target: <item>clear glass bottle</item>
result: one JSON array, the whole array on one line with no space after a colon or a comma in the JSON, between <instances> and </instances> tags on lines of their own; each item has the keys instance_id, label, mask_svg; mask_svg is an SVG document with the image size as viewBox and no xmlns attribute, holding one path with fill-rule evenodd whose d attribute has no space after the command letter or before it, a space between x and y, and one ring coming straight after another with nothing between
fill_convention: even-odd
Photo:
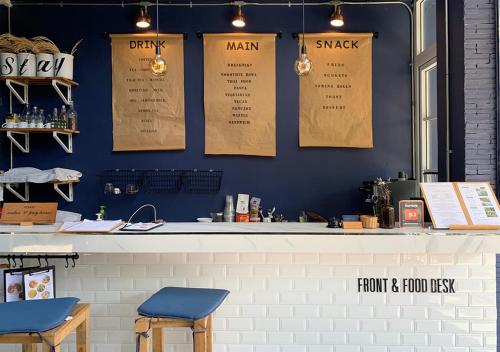
<instances>
[{"instance_id":1,"label":"clear glass bottle","mask_svg":"<svg viewBox=\"0 0 500 352\"><path fill-rule=\"evenodd\" d=\"M65 105L62 105L61 110L60 117L59 115L60 128L64 129L68 128L68 117Z\"/></svg>"},{"instance_id":2,"label":"clear glass bottle","mask_svg":"<svg viewBox=\"0 0 500 352\"><path fill-rule=\"evenodd\" d=\"M35 128L36 126L36 118L39 112L37 106L34 106L32 112L29 117L27 121L28 121L28 127L31 128Z\"/></svg>"},{"instance_id":3,"label":"clear glass bottle","mask_svg":"<svg viewBox=\"0 0 500 352\"><path fill-rule=\"evenodd\" d=\"M24 122L28 123L28 119L30 115L30 108L29 104L25 104L22 112L19 116L19 123L24 123Z\"/></svg>"},{"instance_id":4,"label":"clear glass bottle","mask_svg":"<svg viewBox=\"0 0 500 352\"><path fill-rule=\"evenodd\" d=\"M38 114L36 115L35 120L38 129L39 128L43 128L43 126L45 122L45 118L44 109L40 109Z\"/></svg>"},{"instance_id":5,"label":"clear glass bottle","mask_svg":"<svg viewBox=\"0 0 500 352\"><path fill-rule=\"evenodd\" d=\"M60 128L59 123L59 118L58 109L54 107L52 115L51 127L56 129Z\"/></svg>"},{"instance_id":6,"label":"clear glass bottle","mask_svg":"<svg viewBox=\"0 0 500 352\"><path fill-rule=\"evenodd\" d=\"M77 112L74 107L74 104L72 104L68 110L67 112L68 122L68 127L66 127L73 131L77 130Z\"/></svg>"}]
</instances>

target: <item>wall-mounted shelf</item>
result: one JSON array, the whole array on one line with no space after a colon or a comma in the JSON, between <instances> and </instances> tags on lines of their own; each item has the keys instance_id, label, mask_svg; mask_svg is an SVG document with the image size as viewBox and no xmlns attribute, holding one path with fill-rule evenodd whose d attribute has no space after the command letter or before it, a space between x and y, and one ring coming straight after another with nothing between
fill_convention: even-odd
<instances>
[{"instance_id":1,"label":"wall-mounted shelf","mask_svg":"<svg viewBox=\"0 0 500 352\"><path fill-rule=\"evenodd\" d=\"M61 181L49 182L49 184L52 184L55 191L64 199L68 202L73 202L74 199L73 194L73 185L79 182L79 180L74 180L70 181ZM21 193L17 190L12 187L13 184L9 183L5 184L5 188L18 199L24 202L28 202L30 198L29 187L30 183L27 182L23 183L14 183L17 185L23 185L23 192ZM67 192L65 192L60 186L67 186Z\"/></svg>"},{"instance_id":2,"label":"wall-mounted shelf","mask_svg":"<svg viewBox=\"0 0 500 352\"><path fill-rule=\"evenodd\" d=\"M52 136L61 147L66 153L73 153L73 134L78 134L81 132L74 130L65 129L39 128L0 128L0 131L3 131L7 133L7 137L18 149L24 153L30 153L30 141L29 137L31 133L42 134L52 134ZM66 143L62 140L61 136L65 136L67 140ZM16 136L21 136L23 139L16 138Z\"/></svg>"},{"instance_id":3,"label":"wall-mounted shelf","mask_svg":"<svg viewBox=\"0 0 500 352\"><path fill-rule=\"evenodd\" d=\"M66 105L73 105L72 96L72 87L78 86L77 82L65 78L55 77L0 77L0 81L5 81L6 85L10 91L17 99L20 103L25 105L29 103L29 86L52 86L56 92ZM67 92L62 92L64 88Z\"/></svg>"}]
</instances>

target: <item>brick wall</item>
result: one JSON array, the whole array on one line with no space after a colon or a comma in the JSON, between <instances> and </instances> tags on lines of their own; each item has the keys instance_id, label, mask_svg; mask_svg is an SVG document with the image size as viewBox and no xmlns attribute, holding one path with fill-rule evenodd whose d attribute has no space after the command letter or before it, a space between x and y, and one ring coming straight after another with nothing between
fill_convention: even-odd
<instances>
[{"instance_id":1,"label":"brick wall","mask_svg":"<svg viewBox=\"0 0 500 352\"><path fill-rule=\"evenodd\" d=\"M56 283L60 295L74 295L91 304L92 326L92 352L135 352L133 326L137 307L153 292L163 286L213 287L230 289L231 294L216 315L214 321L214 352L488 352L496 352L495 255L404 255L251 253L196 253L192 254L146 254L83 255L76 268L67 270L59 264ZM455 279L457 292L453 294L357 293L357 276L368 277L411 277L434 278L449 277ZM180 329L166 333L169 352L192 352L190 331ZM11 348L0 348L0 351L21 351ZM75 351L64 346L62 351Z\"/></svg>"},{"instance_id":2,"label":"brick wall","mask_svg":"<svg viewBox=\"0 0 500 352\"><path fill-rule=\"evenodd\" d=\"M465 7L464 16L465 29L464 34L465 78L465 144L466 152L465 157L466 177L467 181L490 181L492 185L496 183L496 67L495 0L464 0ZM457 6L454 0L450 0L450 6Z\"/></svg>"}]
</instances>

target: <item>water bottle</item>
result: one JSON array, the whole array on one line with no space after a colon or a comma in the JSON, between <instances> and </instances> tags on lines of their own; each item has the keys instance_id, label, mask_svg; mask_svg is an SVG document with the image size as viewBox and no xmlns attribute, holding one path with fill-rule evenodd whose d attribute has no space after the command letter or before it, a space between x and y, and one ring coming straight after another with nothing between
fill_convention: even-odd
<instances>
[{"instance_id":1,"label":"water bottle","mask_svg":"<svg viewBox=\"0 0 500 352\"><path fill-rule=\"evenodd\" d=\"M226 222L230 223L234 222L235 212L233 200L233 196L231 195L226 195L226 202L224 212L224 222Z\"/></svg>"}]
</instances>

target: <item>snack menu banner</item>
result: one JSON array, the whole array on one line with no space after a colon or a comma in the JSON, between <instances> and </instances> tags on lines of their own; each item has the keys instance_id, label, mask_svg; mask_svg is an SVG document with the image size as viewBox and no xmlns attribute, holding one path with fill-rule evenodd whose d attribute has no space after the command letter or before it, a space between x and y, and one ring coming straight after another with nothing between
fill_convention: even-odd
<instances>
[{"instance_id":1,"label":"snack menu banner","mask_svg":"<svg viewBox=\"0 0 500 352\"><path fill-rule=\"evenodd\" d=\"M233 33L229 34L204 34L204 99L205 121L205 154L222 154L268 156L276 156L276 111L275 34L256 34Z\"/></svg>"},{"instance_id":2,"label":"snack menu banner","mask_svg":"<svg viewBox=\"0 0 500 352\"><path fill-rule=\"evenodd\" d=\"M312 70L309 75L300 77L300 129L299 146L304 147L338 147L373 148L372 123L372 33L322 33L320 34L306 34L305 39L308 55L312 63Z\"/></svg>"},{"instance_id":3,"label":"snack menu banner","mask_svg":"<svg viewBox=\"0 0 500 352\"><path fill-rule=\"evenodd\" d=\"M149 69L149 63L155 57L156 39L156 34L128 34L124 35L111 35L112 45L112 72L113 140L113 151L175 150L185 149L184 79L183 34L160 34L161 55L167 61L167 73L163 76L154 76Z\"/></svg>"}]
</instances>

